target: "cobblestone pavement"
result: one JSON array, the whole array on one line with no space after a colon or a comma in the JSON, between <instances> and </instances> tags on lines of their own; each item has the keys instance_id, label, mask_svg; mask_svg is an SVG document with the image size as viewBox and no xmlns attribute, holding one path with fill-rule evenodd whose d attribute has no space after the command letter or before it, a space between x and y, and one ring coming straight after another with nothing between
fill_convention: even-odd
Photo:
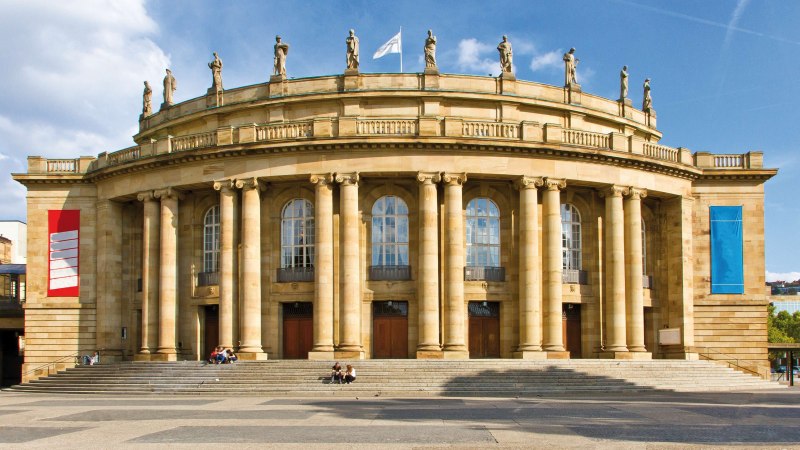
<instances>
[{"instance_id":1,"label":"cobblestone pavement","mask_svg":"<svg viewBox=\"0 0 800 450\"><path fill-rule=\"evenodd\" d=\"M151 396L127 397L26 394L0 390L0 448L75 448L158 447L215 448L235 446L239 448L367 448L421 448L444 447L483 448L678 448L743 446L750 447L800 448L800 388L758 392L685 394L660 391L635 394L574 395L524 398L341 398L329 399L245 397L227 397L221 392L218 398Z\"/></svg>"}]
</instances>

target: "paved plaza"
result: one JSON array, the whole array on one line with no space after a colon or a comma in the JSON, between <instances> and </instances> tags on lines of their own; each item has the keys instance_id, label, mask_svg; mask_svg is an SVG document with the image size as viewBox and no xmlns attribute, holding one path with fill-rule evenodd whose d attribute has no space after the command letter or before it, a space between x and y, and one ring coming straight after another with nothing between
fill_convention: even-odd
<instances>
[{"instance_id":1,"label":"paved plaza","mask_svg":"<svg viewBox=\"0 0 800 450\"><path fill-rule=\"evenodd\" d=\"M0 391L0 446L6 448L64 448L158 447L217 448L221 446L301 448L370 448L374 447L415 448L444 447L479 448L669 448L741 446L750 447L800 448L800 388L758 392L686 394L659 392L519 398L341 398L329 399L249 397L227 397L221 392L218 398L148 396L130 397L47 395Z\"/></svg>"}]
</instances>

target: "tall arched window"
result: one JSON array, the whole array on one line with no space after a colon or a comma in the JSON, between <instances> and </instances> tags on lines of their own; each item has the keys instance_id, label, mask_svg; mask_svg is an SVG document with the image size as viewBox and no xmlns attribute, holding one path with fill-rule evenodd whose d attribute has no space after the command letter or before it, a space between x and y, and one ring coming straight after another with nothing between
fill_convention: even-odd
<instances>
[{"instance_id":1,"label":"tall arched window","mask_svg":"<svg viewBox=\"0 0 800 450\"><path fill-rule=\"evenodd\" d=\"M398 197L390 195L379 198L372 207L372 266L409 266L408 251L409 234L408 223L408 209L406 203Z\"/></svg>"},{"instance_id":2,"label":"tall arched window","mask_svg":"<svg viewBox=\"0 0 800 450\"><path fill-rule=\"evenodd\" d=\"M315 235L314 209L310 201L303 199L293 199L284 206L281 217L281 268L313 268Z\"/></svg>"},{"instance_id":3,"label":"tall arched window","mask_svg":"<svg viewBox=\"0 0 800 450\"><path fill-rule=\"evenodd\" d=\"M500 267L500 230L499 209L493 201L484 197L472 199L467 205L466 222L466 239L467 251L466 266L471 267Z\"/></svg>"},{"instance_id":4,"label":"tall arched window","mask_svg":"<svg viewBox=\"0 0 800 450\"><path fill-rule=\"evenodd\" d=\"M203 272L208 273L213 273L218 272L219 268L220 242L220 209L218 204L209 209L206 213L204 217L203 250Z\"/></svg>"},{"instance_id":5,"label":"tall arched window","mask_svg":"<svg viewBox=\"0 0 800 450\"><path fill-rule=\"evenodd\" d=\"M581 247L582 243L581 228L581 220L580 213L574 205L570 204L561 204L561 210L562 232L562 261L564 270L581 270L582 266L582 262Z\"/></svg>"}]
</instances>

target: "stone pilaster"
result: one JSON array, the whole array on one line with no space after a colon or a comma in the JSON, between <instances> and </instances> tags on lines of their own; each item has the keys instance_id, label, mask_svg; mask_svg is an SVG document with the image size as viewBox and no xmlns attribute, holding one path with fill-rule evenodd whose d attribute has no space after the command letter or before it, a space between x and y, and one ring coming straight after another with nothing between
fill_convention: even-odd
<instances>
[{"instance_id":1,"label":"stone pilaster","mask_svg":"<svg viewBox=\"0 0 800 450\"><path fill-rule=\"evenodd\" d=\"M418 282L417 298L419 307L419 316L418 320L419 338L417 349L417 359L438 359L443 357L440 344L439 323L439 268L438 253L439 247L438 224L438 197L436 184L442 179L438 173L428 172L419 172L416 177L419 184L419 249Z\"/></svg>"},{"instance_id":2,"label":"stone pilaster","mask_svg":"<svg viewBox=\"0 0 800 450\"><path fill-rule=\"evenodd\" d=\"M625 295L625 257L623 195L627 193L627 187L612 185L600 193L605 197L605 219L603 225L605 236L604 242L605 256L605 314L606 338L603 357L618 358L627 358Z\"/></svg>"},{"instance_id":3,"label":"stone pilaster","mask_svg":"<svg viewBox=\"0 0 800 450\"><path fill-rule=\"evenodd\" d=\"M445 359L468 359L469 353L465 341L465 309L464 286L464 233L462 187L467 179L466 173L442 173L442 179L445 184L445 226L446 230L445 307L445 334L443 350Z\"/></svg>"},{"instance_id":4,"label":"stone pilaster","mask_svg":"<svg viewBox=\"0 0 800 450\"><path fill-rule=\"evenodd\" d=\"M267 354L263 352L261 337L261 305L262 301L261 282L261 198L260 193L264 188L263 184L257 178L237 179L235 186L243 191L242 224L242 306L240 310L241 316L241 346L239 350L239 358L246 360L260 360L267 359Z\"/></svg>"},{"instance_id":5,"label":"stone pilaster","mask_svg":"<svg viewBox=\"0 0 800 450\"><path fill-rule=\"evenodd\" d=\"M139 360L150 360L150 352L155 352L158 345L158 317L160 238L160 204L156 200L153 191L147 191L138 194L137 199L143 203L142 273L141 271L142 285L141 342L139 353L135 358Z\"/></svg>"},{"instance_id":6,"label":"stone pilaster","mask_svg":"<svg viewBox=\"0 0 800 450\"><path fill-rule=\"evenodd\" d=\"M177 265L178 247L178 202L184 197L179 191L173 188L167 188L154 191L154 197L161 200L160 235L160 269L159 292L159 331L157 355L152 355L152 359L171 361L177 360L176 338L177 324L177 289L178 291L177 280L178 269Z\"/></svg>"},{"instance_id":7,"label":"stone pilaster","mask_svg":"<svg viewBox=\"0 0 800 450\"><path fill-rule=\"evenodd\" d=\"M336 182L340 184L341 246L342 250L341 259L341 276L342 280L341 297L342 310L340 315L341 329L341 339L336 357L347 358L363 358L364 354L361 342L361 289L359 239L360 231L358 196L358 188L359 176L358 172L336 174Z\"/></svg>"},{"instance_id":8,"label":"stone pilaster","mask_svg":"<svg viewBox=\"0 0 800 450\"><path fill-rule=\"evenodd\" d=\"M515 181L515 185L520 192L519 241L519 344L513 356L525 359L545 359L547 354L542 351L542 322L541 269L538 236L538 195L537 188L543 186L543 178L524 176Z\"/></svg>"},{"instance_id":9,"label":"stone pilaster","mask_svg":"<svg viewBox=\"0 0 800 450\"><path fill-rule=\"evenodd\" d=\"M545 189L543 193L543 238L544 250L543 254L545 281L544 292L544 331L542 349L548 353L548 358L557 359L569 358L569 353L565 351L563 340L562 298L563 273L562 230L560 190L566 187L566 181L562 179L546 178L544 182Z\"/></svg>"},{"instance_id":10,"label":"stone pilaster","mask_svg":"<svg viewBox=\"0 0 800 450\"><path fill-rule=\"evenodd\" d=\"M96 253L97 275L96 311L97 321L96 332L97 336L96 345L97 349L108 362L121 360L123 353L121 335L122 319L121 315L122 277L122 207L120 203L108 200L99 200L97 204L97 249Z\"/></svg>"},{"instance_id":11,"label":"stone pilaster","mask_svg":"<svg viewBox=\"0 0 800 450\"><path fill-rule=\"evenodd\" d=\"M628 191L628 195L624 202L625 255L626 284L625 288L627 313L627 330L626 334L628 351L636 353L636 358L649 358L652 354L647 352L644 343L644 328L643 267L641 201L648 194L645 189L630 187Z\"/></svg>"},{"instance_id":12,"label":"stone pilaster","mask_svg":"<svg viewBox=\"0 0 800 450\"><path fill-rule=\"evenodd\" d=\"M233 180L222 180L214 183L214 189L220 192L220 252L219 275L219 336L218 345L227 348L233 348L235 342L234 335L234 303L235 273L234 269L236 257L234 250L234 235L236 226L235 211L235 206L237 202L237 195Z\"/></svg>"},{"instance_id":13,"label":"stone pilaster","mask_svg":"<svg viewBox=\"0 0 800 450\"><path fill-rule=\"evenodd\" d=\"M310 182L315 185L315 246L314 279L315 283L313 312L313 348L308 355L308 359L323 360L329 360L334 358L333 334L334 318L333 306L334 302L333 265L334 256L333 243L333 200L332 185L334 178L332 174L318 174L310 176Z\"/></svg>"}]
</instances>

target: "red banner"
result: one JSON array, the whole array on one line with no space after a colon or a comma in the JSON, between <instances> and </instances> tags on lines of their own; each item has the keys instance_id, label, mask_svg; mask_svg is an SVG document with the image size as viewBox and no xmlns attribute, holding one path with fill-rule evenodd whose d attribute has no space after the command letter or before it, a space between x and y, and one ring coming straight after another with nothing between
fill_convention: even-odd
<instances>
[{"instance_id":1,"label":"red banner","mask_svg":"<svg viewBox=\"0 0 800 450\"><path fill-rule=\"evenodd\" d=\"M49 215L48 219L49 231L48 297L79 297L79 292L79 244L80 210L48 210Z\"/></svg>"}]
</instances>

